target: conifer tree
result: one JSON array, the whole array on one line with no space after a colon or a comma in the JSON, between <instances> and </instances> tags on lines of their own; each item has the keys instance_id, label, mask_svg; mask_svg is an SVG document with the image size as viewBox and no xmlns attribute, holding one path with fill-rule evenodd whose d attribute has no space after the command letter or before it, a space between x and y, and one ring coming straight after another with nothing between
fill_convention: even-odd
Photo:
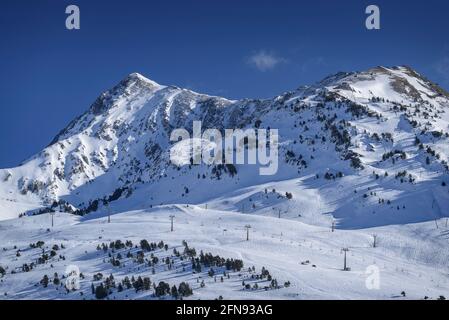
<instances>
[{"instance_id":1,"label":"conifer tree","mask_svg":"<svg viewBox=\"0 0 449 320\"><path fill-rule=\"evenodd\" d=\"M95 291L95 295L97 299L103 299L107 297L108 296L108 292L106 288L102 285L104 284L100 284L100 285L96 287Z\"/></svg>"},{"instance_id":2,"label":"conifer tree","mask_svg":"<svg viewBox=\"0 0 449 320\"><path fill-rule=\"evenodd\" d=\"M171 289L171 294L174 299L178 299L178 291L176 286L174 284Z\"/></svg>"},{"instance_id":3,"label":"conifer tree","mask_svg":"<svg viewBox=\"0 0 449 320\"><path fill-rule=\"evenodd\" d=\"M42 284L45 289L48 286L49 280L48 276L46 275L45 274L40 282L41 286Z\"/></svg>"}]
</instances>

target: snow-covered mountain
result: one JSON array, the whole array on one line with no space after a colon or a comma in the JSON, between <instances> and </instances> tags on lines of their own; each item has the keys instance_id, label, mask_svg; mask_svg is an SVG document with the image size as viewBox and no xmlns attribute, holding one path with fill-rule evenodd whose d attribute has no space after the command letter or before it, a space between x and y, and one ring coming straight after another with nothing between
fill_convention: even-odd
<instances>
[{"instance_id":1,"label":"snow-covered mountain","mask_svg":"<svg viewBox=\"0 0 449 320\"><path fill-rule=\"evenodd\" d=\"M48 147L18 167L0 170L0 266L0 299L174 299L173 285L189 299L442 299L449 296L449 211L448 162L449 152L449 94L408 67L378 67L364 72L342 73L331 76L312 86L302 87L272 99L235 101L209 96L172 86L162 86L136 73L129 75L116 86L101 95L85 113L73 121L55 137ZM201 120L203 128L231 129L262 128L279 130L279 168L274 176L262 176L257 165L176 165L170 162L170 134L175 129L184 128L191 132L195 120ZM79 288L71 289L72 268L78 269ZM250 141L238 142L251 148Z\"/></svg>"},{"instance_id":2,"label":"snow-covered mountain","mask_svg":"<svg viewBox=\"0 0 449 320\"><path fill-rule=\"evenodd\" d=\"M299 218L305 222L319 225L329 223L329 213L341 228L355 228L432 220L449 215L448 159L449 155L449 93L408 67L378 67L363 72L341 73L331 76L312 86L302 87L271 99L261 100L251 99L233 100L201 94L173 86L163 86L136 73L130 74L117 85L99 96L89 110L73 121L54 138L50 145L18 167L0 170L0 219L16 218L19 214L54 209L85 215L105 214L105 203L113 213L168 204L207 204L212 208L248 213L278 215L280 210L286 218ZM280 129L279 170L275 176L259 176L257 166L236 165L237 174L225 166L190 165L179 167L169 162L170 134L176 127L191 130L194 120L201 120L204 128L265 128ZM285 196L286 191L292 194L291 200Z\"/></svg>"}]
</instances>

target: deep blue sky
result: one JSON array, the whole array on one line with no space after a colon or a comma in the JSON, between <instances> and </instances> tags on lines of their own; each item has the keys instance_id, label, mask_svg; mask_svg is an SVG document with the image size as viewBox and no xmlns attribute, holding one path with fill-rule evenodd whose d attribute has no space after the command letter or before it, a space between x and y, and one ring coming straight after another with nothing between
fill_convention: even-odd
<instances>
[{"instance_id":1,"label":"deep blue sky","mask_svg":"<svg viewBox=\"0 0 449 320\"><path fill-rule=\"evenodd\" d=\"M233 98L250 97L269 97L305 84L310 84L333 72L360 70L379 65L409 65L445 87L449 88L449 2L445 0L408 1L398 0L379 1L345 0L282 1L242 0L116 1L0 0L0 168L11 167L45 147L57 132L76 116L84 112L101 92L111 87L129 73L137 71L162 84L174 84L201 92ZM368 4L378 4L381 10L381 31L368 31L365 27L365 9ZM81 31L65 30L65 7L70 4L77 4L81 11ZM250 62L252 57L263 53L279 62L271 69L262 71Z\"/></svg>"}]
</instances>

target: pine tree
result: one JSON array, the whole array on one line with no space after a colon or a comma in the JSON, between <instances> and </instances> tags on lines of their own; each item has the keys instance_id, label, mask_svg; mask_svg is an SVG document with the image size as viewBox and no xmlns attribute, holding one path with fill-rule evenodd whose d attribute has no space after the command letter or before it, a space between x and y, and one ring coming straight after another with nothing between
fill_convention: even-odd
<instances>
[{"instance_id":1,"label":"pine tree","mask_svg":"<svg viewBox=\"0 0 449 320\"><path fill-rule=\"evenodd\" d=\"M60 282L60 280L58 276L58 273L55 273L54 276L53 283L55 286L59 286Z\"/></svg>"},{"instance_id":2,"label":"pine tree","mask_svg":"<svg viewBox=\"0 0 449 320\"><path fill-rule=\"evenodd\" d=\"M178 299L178 295L179 297L177 288L174 284L171 289L171 294L174 299Z\"/></svg>"},{"instance_id":3,"label":"pine tree","mask_svg":"<svg viewBox=\"0 0 449 320\"><path fill-rule=\"evenodd\" d=\"M151 251L151 247L147 240L145 239L144 239L140 241L140 245L142 249L142 250Z\"/></svg>"},{"instance_id":4,"label":"pine tree","mask_svg":"<svg viewBox=\"0 0 449 320\"><path fill-rule=\"evenodd\" d=\"M151 286L151 282L149 277L145 277L143 280L143 289L146 290L150 290Z\"/></svg>"},{"instance_id":5,"label":"pine tree","mask_svg":"<svg viewBox=\"0 0 449 320\"><path fill-rule=\"evenodd\" d=\"M141 290L143 290L144 285L143 280L140 275L137 280L137 281L134 282L133 285L136 291L137 292Z\"/></svg>"},{"instance_id":6,"label":"pine tree","mask_svg":"<svg viewBox=\"0 0 449 320\"><path fill-rule=\"evenodd\" d=\"M0 274L2 277L6 274L6 270L1 266L0 267Z\"/></svg>"},{"instance_id":7,"label":"pine tree","mask_svg":"<svg viewBox=\"0 0 449 320\"><path fill-rule=\"evenodd\" d=\"M42 284L45 289L48 285L49 281L49 279L47 275L44 275L44 276L40 282L41 286Z\"/></svg>"},{"instance_id":8,"label":"pine tree","mask_svg":"<svg viewBox=\"0 0 449 320\"><path fill-rule=\"evenodd\" d=\"M107 297L108 296L108 292L104 286L102 285L104 284L100 284L100 285L96 287L95 291L95 295L97 299L103 299Z\"/></svg>"},{"instance_id":9,"label":"pine tree","mask_svg":"<svg viewBox=\"0 0 449 320\"><path fill-rule=\"evenodd\" d=\"M127 288L125 289L129 289L133 286L132 285L128 277L127 275L123 281L123 285Z\"/></svg>"},{"instance_id":10,"label":"pine tree","mask_svg":"<svg viewBox=\"0 0 449 320\"><path fill-rule=\"evenodd\" d=\"M193 290L190 287L186 282L183 282L179 284L178 291L179 295L183 297L187 297L192 295L193 294ZM202 286L203 284L205 282L202 282Z\"/></svg>"},{"instance_id":11,"label":"pine tree","mask_svg":"<svg viewBox=\"0 0 449 320\"><path fill-rule=\"evenodd\" d=\"M170 293L170 286L166 283L163 281L161 281L155 289L155 295L158 297L160 297Z\"/></svg>"}]
</instances>

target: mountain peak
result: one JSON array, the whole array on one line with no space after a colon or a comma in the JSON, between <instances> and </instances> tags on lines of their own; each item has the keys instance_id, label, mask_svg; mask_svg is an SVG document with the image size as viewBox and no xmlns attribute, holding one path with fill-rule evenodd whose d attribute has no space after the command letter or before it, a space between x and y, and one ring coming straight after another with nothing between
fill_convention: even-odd
<instances>
[{"instance_id":1,"label":"mountain peak","mask_svg":"<svg viewBox=\"0 0 449 320\"><path fill-rule=\"evenodd\" d=\"M409 66L403 65L391 67L379 66L364 71L352 72L341 72L327 77L318 83L317 87L320 88L324 87L341 94L351 100L382 98L400 103L421 102L439 102L435 98L444 97L446 100L449 96L447 92L436 84L430 81Z\"/></svg>"},{"instance_id":2,"label":"mountain peak","mask_svg":"<svg viewBox=\"0 0 449 320\"><path fill-rule=\"evenodd\" d=\"M135 72L128 74L122 81L122 83L129 83L133 82L133 83L137 81L143 83L153 86L160 86L158 83L148 78L137 72Z\"/></svg>"}]
</instances>

